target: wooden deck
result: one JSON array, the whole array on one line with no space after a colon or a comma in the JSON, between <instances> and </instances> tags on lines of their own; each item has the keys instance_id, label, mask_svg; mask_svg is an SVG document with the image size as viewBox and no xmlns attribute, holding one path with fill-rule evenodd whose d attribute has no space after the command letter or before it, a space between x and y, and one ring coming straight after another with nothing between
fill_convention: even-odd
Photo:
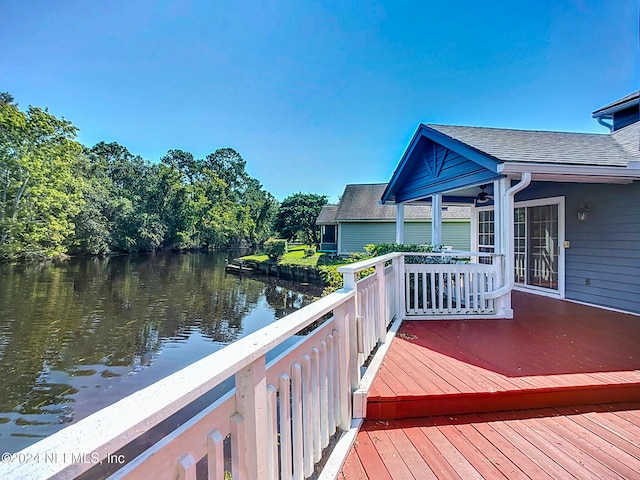
<instances>
[{"instance_id":1,"label":"wooden deck","mask_svg":"<svg viewBox=\"0 0 640 480\"><path fill-rule=\"evenodd\" d=\"M604 478L640 478L640 324L640 317L514 291L513 300L515 318L511 320L408 321L403 324L387 355L368 395L367 419L344 466L341 478Z\"/></svg>"}]
</instances>

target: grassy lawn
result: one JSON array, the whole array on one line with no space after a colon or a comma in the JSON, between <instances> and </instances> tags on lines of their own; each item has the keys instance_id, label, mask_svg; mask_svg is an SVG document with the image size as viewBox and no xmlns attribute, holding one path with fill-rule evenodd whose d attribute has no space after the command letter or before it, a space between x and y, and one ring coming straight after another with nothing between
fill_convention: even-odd
<instances>
[{"instance_id":1,"label":"grassy lawn","mask_svg":"<svg viewBox=\"0 0 640 480\"><path fill-rule=\"evenodd\" d=\"M296 246L288 248L290 249L279 262L282 265L295 265L300 266L315 267L323 265L341 264L345 261L343 260L331 258L331 255L326 253L316 253L312 256L305 257L304 252L305 246ZM268 262L269 260L268 255L250 255L248 256L241 257L241 260L257 262Z\"/></svg>"}]
</instances>

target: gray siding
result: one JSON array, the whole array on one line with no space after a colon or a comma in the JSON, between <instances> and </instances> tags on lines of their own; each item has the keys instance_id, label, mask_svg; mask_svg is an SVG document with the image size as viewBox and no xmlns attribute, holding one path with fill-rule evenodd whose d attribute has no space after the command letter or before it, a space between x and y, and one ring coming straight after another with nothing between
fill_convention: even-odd
<instances>
[{"instance_id":1,"label":"gray siding","mask_svg":"<svg viewBox=\"0 0 640 480\"><path fill-rule=\"evenodd\" d=\"M339 252L342 254L364 251L364 246L368 244L387 243L391 243L395 242L395 222L380 223L352 222L347 223L341 223L339 237L340 247Z\"/></svg>"},{"instance_id":2,"label":"gray siding","mask_svg":"<svg viewBox=\"0 0 640 480\"><path fill-rule=\"evenodd\" d=\"M347 222L341 223L340 242L340 253L363 252L366 244L395 243L395 222L378 223L372 222ZM443 222L443 245L451 245L454 249L469 250L470 246L470 222ZM408 244L418 244L431 243L431 222L405 222L404 242Z\"/></svg>"},{"instance_id":3,"label":"gray siding","mask_svg":"<svg viewBox=\"0 0 640 480\"><path fill-rule=\"evenodd\" d=\"M443 246L451 246L456 250L469 251L471 247L470 236L470 222L446 222L443 224L442 239Z\"/></svg>"},{"instance_id":4,"label":"gray siding","mask_svg":"<svg viewBox=\"0 0 640 480\"><path fill-rule=\"evenodd\" d=\"M558 196L565 196L565 237L572 245L565 252L565 298L640 313L640 182L626 185L535 183L518 195L516 200L527 200L535 198ZM577 220L576 212L584 202L589 204L588 218L583 223Z\"/></svg>"}]
</instances>

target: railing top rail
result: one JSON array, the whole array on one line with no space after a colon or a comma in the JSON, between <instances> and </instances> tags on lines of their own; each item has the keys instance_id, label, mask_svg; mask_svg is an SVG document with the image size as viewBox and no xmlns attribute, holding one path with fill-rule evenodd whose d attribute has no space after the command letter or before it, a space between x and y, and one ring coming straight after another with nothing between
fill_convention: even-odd
<instances>
[{"instance_id":1,"label":"railing top rail","mask_svg":"<svg viewBox=\"0 0 640 480\"><path fill-rule=\"evenodd\" d=\"M460 257L464 256L469 257L469 256L490 257L500 257L505 255L500 253L482 252L469 251L451 250L445 250L447 251L433 252L402 252L407 256L431 256L440 257L445 256Z\"/></svg>"},{"instance_id":2,"label":"railing top rail","mask_svg":"<svg viewBox=\"0 0 640 480\"><path fill-rule=\"evenodd\" d=\"M338 267L338 272L343 273L356 273L360 271L374 266L382 262L386 262L395 258L398 258L404 254L404 252L394 252L392 253L386 254L369 259Z\"/></svg>"},{"instance_id":3,"label":"railing top rail","mask_svg":"<svg viewBox=\"0 0 640 480\"><path fill-rule=\"evenodd\" d=\"M343 273L354 274L360 271L374 266L382 262L386 262L395 258L398 258L402 256L419 256L442 257L467 257L471 256L482 257L502 257L504 254L499 253L464 251L452 250L445 250L447 251L435 252L395 252L383 255L338 267L338 272Z\"/></svg>"},{"instance_id":4,"label":"railing top rail","mask_svg":"<svg viewBox=\"0 0 640 480\"><path fill-rule=\"evenodd\" d=\"M48 452L91 452L105 457L123 446L146 430L179 410L215 386L262 356L282 342L355 295L355 290L339 290L265 327L242 338L173 374L109 406L23 450L23 452L44 455ZM63 478L70 478L86 470L88 466L81 464L52 463L38 464L38 475L44 477L62 474ZM0 476L13 474L20 475L20 464L0 464Z\"/></svg>"}]
</instances>

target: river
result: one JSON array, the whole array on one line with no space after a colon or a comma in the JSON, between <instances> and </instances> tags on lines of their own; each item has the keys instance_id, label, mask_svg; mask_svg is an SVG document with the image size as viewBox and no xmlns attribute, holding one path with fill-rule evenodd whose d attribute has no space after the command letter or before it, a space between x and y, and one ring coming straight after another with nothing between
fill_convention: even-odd
<instances>
[{"instance_id":1,"label":"river","mask_svg":"<svg viewBox=\"0 0 640 480\"><path fill-rule=\"evenodd\" d=\"M172 373L242 337L312 302L320 293L317 287L287 283L271 278L240 277L224 273L225 260L233 257L232 253L165 253L152 255L76 258L64 261L18 265L0 265L0 452L15 452L108 405Z\"/></svg>"}]
</instances>

